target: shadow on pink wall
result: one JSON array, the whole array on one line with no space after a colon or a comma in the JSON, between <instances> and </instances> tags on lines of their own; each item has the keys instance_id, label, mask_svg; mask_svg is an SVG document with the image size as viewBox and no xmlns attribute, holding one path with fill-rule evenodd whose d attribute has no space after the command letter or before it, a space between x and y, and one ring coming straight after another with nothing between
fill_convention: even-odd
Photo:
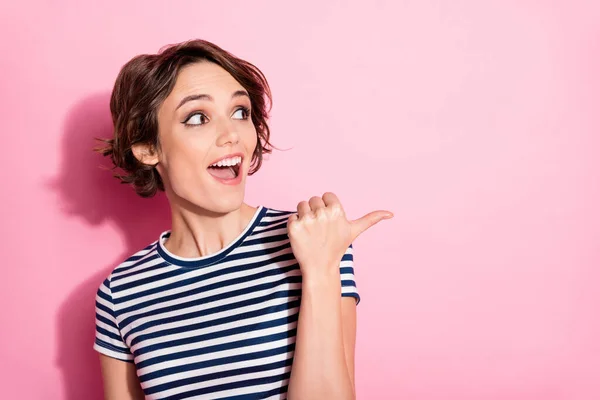
<instances>
[{"instance_id":1,"label":"shadow on pink wall","mask_svg":"<svg viewBox=\"0 0 600 400\"><path fill-rule=\"evenodd\" d=\"M94 255L82 260L81 268L94 272L88 279L76 285L60 306L56 323L58 343L57 363L62 372L65 400L99 400L103 398L101 373L97 354L92 348L95 330L95 297L97 288L113 268L129 256L156 239L161 231L167 229L170 221L167 201L163 195L150 199L139 198L129 186L119 184L110 171L103 169L100 165L109 166L111 161L92 151L98 145L94 137L111 137L112 125L109 108L109 93L91 96L78 103L71 111L66 119L62 148L62 163L59 176L51 185L59 193L64 211L68 216L81 218L92 227L108 223L118 229L124 243L125 252L119 254L115 251L114 262L103 267L94 262Z\"/></svg>"}]
</instances>

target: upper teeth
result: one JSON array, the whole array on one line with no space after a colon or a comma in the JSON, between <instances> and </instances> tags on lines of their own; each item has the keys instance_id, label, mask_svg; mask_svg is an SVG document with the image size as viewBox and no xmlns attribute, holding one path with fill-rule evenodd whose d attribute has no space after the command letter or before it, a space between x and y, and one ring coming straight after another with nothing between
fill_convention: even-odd
<instances>
[{"instance_id":1,"label":"upper teeth","mask_svg":"<svg viewBox=\"0 0 600 400\"><path fill-rule=\"evenodd\" d=\"M214 167L216 166L220 167L225 166L232 166L240 164L242 159L240 156L235 156L237 157L234 157L223 159L217 162L210 165L210 167Z\"/></svg>"}]
</instances>

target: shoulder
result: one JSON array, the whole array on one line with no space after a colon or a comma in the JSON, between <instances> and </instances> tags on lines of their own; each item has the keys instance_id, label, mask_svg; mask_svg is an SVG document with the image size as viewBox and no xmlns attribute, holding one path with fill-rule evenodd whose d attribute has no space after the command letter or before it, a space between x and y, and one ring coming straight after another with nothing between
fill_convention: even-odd
<instances>
[{"instance_id":1,"label":"shoulder","mask_svg":"<svg viewBox=\"0 0 600 400\"><path fill-rule=\"evenodd\" d=\"M269 207L263 207L264 212L257 224L256 230L261 230L269 228L277 229L286 227L289 216L295 213L295 211L291 211L278 209Z\"/></svg>"},{"instance_id":2,"label":"shoulder","mask_svg":"<svg viewBox=\"0 0 600 400\"><path fill-rule=\"evenodd\" d=\"M132 254L115 266L105 278L103 282L101 283L100 288L111 289L112 282L121 278L134 274L138 271L145 269L146 265L151 265L152 260L158 259L157 246L158 241L154 241L145 247Z\"/></svg>"},{"instance_id":3,"label":"shoulder","mask_svg":"<svg viewBox=\"0 0 600 400\"><path fill-rule=\"evenodd\" d=\"M266 211L265 216L272 216L270 217L277 216L288 216L295 213L297 211L285 210L271 207L263 206Z\"/></svg>"},{"instance_id":4,"label":"shoulder","mask_svg":"<svg viewBox=\"0 0 600 400\"><path fill-rule=\"evenodd\" d=\"M293 211L267 207L263 207L265 212L262 218L261 217L261 222L266 222L266 223L274 221L278 221L279 222L283 220L287 220L288 217L297 211Z\"/></svg>"}]
</instances>

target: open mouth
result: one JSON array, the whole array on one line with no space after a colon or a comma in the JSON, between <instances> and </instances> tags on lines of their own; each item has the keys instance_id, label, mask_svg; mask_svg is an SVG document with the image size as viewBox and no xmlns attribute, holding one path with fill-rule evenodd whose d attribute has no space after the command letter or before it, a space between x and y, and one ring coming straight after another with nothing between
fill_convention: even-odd
<instances>
[{"instance_id":1,"label":"open mouth","mask_svg":"<svg viewBox=\"0 0 600 400\"><path fill-rule=\"evenodd\" d=\"M239 176L242 163L242 156L231 156L222 159L210 165L207 169L210 174L214 177L218 179L225 180L231 180L236 178Z\"/></svg>"}]
</instances>

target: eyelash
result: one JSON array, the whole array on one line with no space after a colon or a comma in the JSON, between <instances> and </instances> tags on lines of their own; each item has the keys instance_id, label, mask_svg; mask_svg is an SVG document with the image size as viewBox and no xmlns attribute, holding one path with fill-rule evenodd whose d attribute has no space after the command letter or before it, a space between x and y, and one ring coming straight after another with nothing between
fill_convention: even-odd
<instances>
[{"instance_id":1,"label":"eyelash","mask_svg":"<svg viewBox=\"0 0 600 400\"><path fill-rule=\"evenodd\" d=\"M189 124L188 122L192 117L196 115L200 115L204 116L204 118L208 119L204 113L197 111L188 115L184 121L183 122L184 125L188 127L195 127L204 125L207 123L197 124ZM248 120L250 117L250 111L249 107L241 106L237 108L236 109L234 113L240 110L244 111L246 117L241 119L244 120Z\"/></svg>"}]
</instances>

